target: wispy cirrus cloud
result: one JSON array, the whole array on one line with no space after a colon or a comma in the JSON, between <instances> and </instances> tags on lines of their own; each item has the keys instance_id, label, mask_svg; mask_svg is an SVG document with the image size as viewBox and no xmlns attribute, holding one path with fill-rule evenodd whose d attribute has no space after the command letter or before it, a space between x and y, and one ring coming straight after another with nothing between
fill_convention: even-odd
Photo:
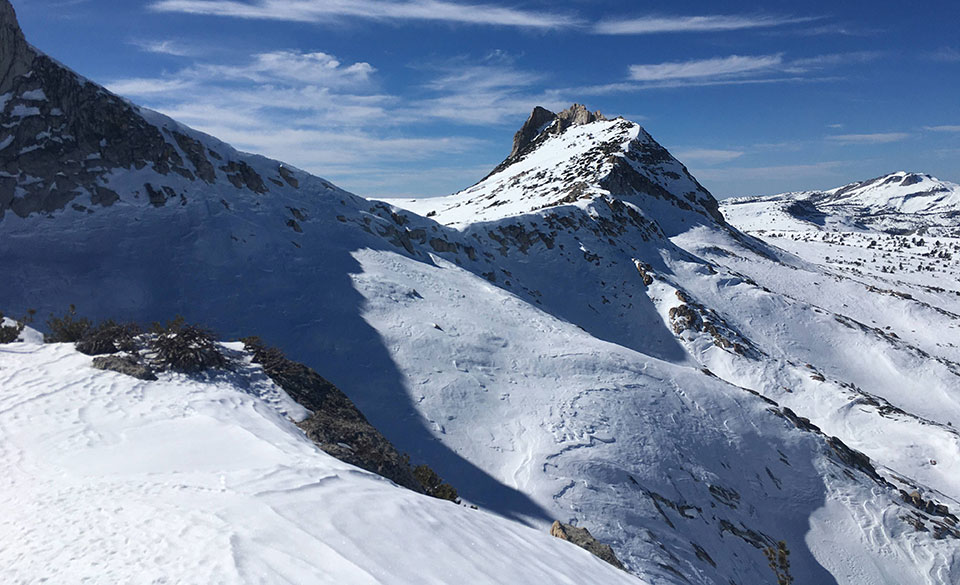
<instances>
[{"instance_id":1,"label":"wispy cirrus cloud","mask_svg":"<svg viewBox=\"0 0 960 585\"><path fill-rule=\"evenodd\" d=\"M886 133L848 134L836 135L830 135L826 137L828 141L844 145L859 145L884 144L901 141L909 138L912 134L901 132L888 132Z\"/></svg>"},{"instance_id":2,"label":"wispy cirrus cloud","mask_svg":"<svg viewBox=\"0 0 960 585\"><path fill-rule=\"evenodd\" d=\"M174 40L148 40L136 39L129 43L146 52L150 53L182 57L194 56L199 52L194 49Z\"/></svg>"},{"instance_id":3,"label":"wispy cirrus cloud","mask_svg":"<svg viewBox=\"0 0 960 585\"><path fill-rule=\"evenodd\" d=\"M940 125L936 126L925 126L924 130L937 132L960 133L960 125Z\"/></svg>"},{"instance_id":4,"label":"wispy cirrus cloud","mask_svg":"<svg viewBox=\"0 0 960 585\"><path fill-rule=\"evenodd\" d=\"M596 34L613 35L641 35L671 33L737 31L748 29L768 28L819 20L819 17L793 17L766 15L743 16L737 15L668 16L660 15L650 15L631 19L605 19L594 25L592 29Z\"/></svg>"},{"instance_id":5,"label":"wispy cirrus cloud","mask_svg":"<svg viewBox=\"0 0 960 585\"><path fill-rule=\"evenodd\" d=\"M348 188L371 187L388 192L398 184L389 179L412 164L422 168L426 177L434 163L475 152L487 144L479 139L447 130L441 135L422 131L429 105L381 92L374 67L366 62L344 63L331 54L319 52L275 51L251 55L242 61L228 64L199 62L157 77L119 79L107 84L108 89L141 102L181 122L231 143L236 147L282 160L344 184ZM463 104L459 111L452 102L444 115L472 119L473 107L483 113L503 108L510 91L525 78L518 71L503 70L498 83L491 80L496 71L493 63L483 63L478 71L463 67L438 73L436 80L430 84L438 99L485 87L490 95L501 96L491 106L477 102ZM430 189L452 181L432 176Z\"/></svg>"},{"instance_id":6,"label":"wispy cirrus cloud","mask_svg":"<svg viewBox=\"0 0 960 585\"><path fill-rule=\"evenodd\" d=\"M713 149L693 148L687 149L681 148L674 151L674 155L680 160L685 161L690 161L705 164L719 164L728 162L742 157L745 153L740 150Z\"/></svg>"},{"instance_id":7,"label":"wispy cirrus cloud","mask_svg":"<svg viewBox=\"0 0 960 585\"><path fill-rule=\"evenodd\" d=\"M932 60L947 63L960 63L960 49L953 47L943 47L927 55Z\"/></svg>"},{"instance_id":8,"label":"wispy cirrus cloud","mask_svg":"<svg viewBox=\"0 0 960 585\"><path fill-rule=\"evenodd\" d=\"M202 77L216 76L223 79L244 80L260 83L278 81L322 85L329 88L352 87L368 83L375 70L369 63L361 62L345 65L332 55L321 52L304 52L280 50L256 54L250 63L237 66L227 65L205 65L196 68L195 75Z\"/></svg>"},{"instance_id":9,"label":"wispy cirrus cloud","mask_svg":"<svg viewBox=\"0 0 960 585\"><path fill-rule=\"evenodd\" d=\"M773 55L751 56L734 55L708 59L629 66L629 78L634 81L652 81L699 78L713 78L774 69L783 63L782 53Z\"/></svg>"},{"instance_id":10,"label":"wispy cirrus cloud","mask_svg":"<svg viewBox=\"0 0 960 585\"><path fill-rule=\"evenodd\" d=\"M193 80L181 78L126 78L110 82L106 84L107 89L117 94L128 97L140 97L158 95L164 95L183 90L196 84Z\"/></svg>"},{"instance_id":11,"label":"wispy cirrus cloud","mask_svg":"<svg viewBox=\"0 0 960 585\"><path fill-rule=\"evenodd\" d=\"M464 4L443 0L327 0L321 1L297 0L157 0L150 5L151 9L158 11L252 19L321 23L329 23L345 18L356 18L389 22L404 21L427 21L540 29L559 29L579 25L579 20L572 16L546 11L529 11L490 4Z\"/></svg>"}]
</instances>

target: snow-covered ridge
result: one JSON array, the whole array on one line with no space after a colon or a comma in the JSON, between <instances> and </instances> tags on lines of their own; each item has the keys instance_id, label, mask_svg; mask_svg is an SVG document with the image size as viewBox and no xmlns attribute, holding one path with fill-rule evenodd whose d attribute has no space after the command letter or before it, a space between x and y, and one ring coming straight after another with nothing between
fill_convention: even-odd
<instances>
[{"instance_id":1,"label":"snow-covered ridge","mask_svg":"<svg viewBox=\"0 0 960 585\"><path fill-rule=\"evenodd\" d=\"M734 224L743 229L789 229L805 226L809 229L830 225L838 229L873 230L895 234L960 235L960 185L924 174L900 171L869 180L850 184L825 191L809 191L757 197L732 198L722 202L723 213Z\"/></svg>"},{"instance_id":2,"label":"snow-covered ridge","mask_svg":"<svg viewBox=\"0 0 960 585\"><path fill-rule=\"evenodd\" d=\"M232 337L254 333L331 379L402 450L431 465L480 508L527 523L543 534L554 520L577 523L611 545L630 571L656 583L764 583L776 580L764 552L785 542L796 582L856 585L953 583L957 580L958 552L948 515L960 507L957 379L960 350L954 342L960 302L941 290L837 270L744 235L717 217L715 203L678 162L633 123L576 114L564 129L541 111L528 141L484 181L430 218L345 193L320 180L272 161L229 151L223 144L140 110L130 110L160 153L128 164L108 164L91 181L118 194L110 206L95 202L82 190L49 212L7 213L0 222L0 305L17 315L36 307L41 317L74 302L90 317L152 322L179 313ZM8 100L41 113L9 120L32 141L29 125L78 116L76 103L26 102L41 90L49 102L61 99L48 78L26 69L12 79L24 86ZM124 141L96 126L86 128L89 161L105 160L99 141L123 151ZM30 195L25 186L57 192L48 176L20 172L16 177L17 199ZM206 165L177 140L177 132L198 143L216 172L211 183L199 174ZM278 558L275 549L260 545L248 556L257 567ZM278 530L257 543L295 541L299 525ZM368 500L352 500L367 525L379 522ZM38 151L54 166L59 152L45 144ZM92 99L88 107L113 112L113 101ZM22 164L4 151L0 165ZM384 537L375 548L403 540ZM79 409L57 420L79 419ZM365 581L353 572L343 582Z\"/></svg>"},{"instance_id":3,"label":"snow-covered ridge","mask_svg":"<svg viewBox=\"0 0 960 585\"><path fill-rule=\"evenodd\" d=\"M288 417L299 407L253 363L232 373L196 377L167 373L150 382L91 368L91 358L75 351L71 344L14 343L0 346L0 502L4 502L0 534L0 563L4 582L111 583L292 583L367 584L588 582L643 583L570 544L490 514L416 494L335 459L316 448Z\"/></svg>"}]
</instances>

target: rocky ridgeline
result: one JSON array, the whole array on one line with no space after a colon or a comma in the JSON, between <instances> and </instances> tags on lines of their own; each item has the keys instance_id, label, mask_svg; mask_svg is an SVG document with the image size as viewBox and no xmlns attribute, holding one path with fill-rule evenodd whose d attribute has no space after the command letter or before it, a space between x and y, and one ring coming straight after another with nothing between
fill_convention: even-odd
<instances>
[{"instance_id":1,"label":"rocky ridgeline","mask_svg":"<svg viewBox=\"0 0 960 585\"><path fill-rule=\"evenodd\" d=\"M172 198L184 202L182 193L162 182L164 177L178 176L187 180L214 184L222 179L234 187L262 194L269 190L266 181L244 161L230 159L230 154L209 149L185 131L158 127L147 120L140 108L74 73L32 47L25 40L9 0L0 0L0 164L0 218L9 210L21 217L60 210L70 203L83 212L88 202L94 206L110 206L124 195L109 187L109 176L117 169L137 170L148 168L157 174L158 184L145 183L142 192L153 206L162 206ZM280 186L287 184L296 188L296 179L281 167L278 177L268 179Z\"/></svg>"}]
</instances>

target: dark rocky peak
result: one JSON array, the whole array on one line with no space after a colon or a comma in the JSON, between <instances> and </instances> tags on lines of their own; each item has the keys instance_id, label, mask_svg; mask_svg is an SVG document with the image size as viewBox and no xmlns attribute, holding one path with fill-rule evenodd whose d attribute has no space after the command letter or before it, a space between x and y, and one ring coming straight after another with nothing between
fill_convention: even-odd
<instances>
[{"instance_id":1,"label":"dark rocky peak","mask_svg":"<svg viewBox=\"0 0 960 585\"><path fill-rule=\"evenodd\" d=\"M512 151L509 158L514 158L519 155L545 131L551 134L558 134L573 126L579 126L606 119L599 111L591 112L584 106L577 103L557 114L550 111L540 106L535 107L529 118L515 135Z\"/></svg>"},{"instance_id":2,"label":"dark rocky peak","mask_svg":"<svg viewBox=\"0 0 960 585\"><path fill-rule=\"evenodd\" d=\"M558 114L537 105L519 131L515 134L511 153L490 175L494 174L516 162L534 149L549 136L561 134L570 127L579 126L607 119L599 112L590 112L585 106L576 103Z\"/></svg>"},{"instance_id":3,"label":"dark rocky peak","mask_svg":"<svg viewBox=\"0 0 960 585\"><path fill-rule=\"evenodd\" d=\"M265 194L272 186L297 188L296 179L283 169L271 169L278 176L262 176L238 153L215 141L154 113L142 109L81 76L30 46L25 40L9 0L0 0L0 191L0 220L8 210L19 216L58 211L70 205L78 211L89 212L122 199L139 199L160 208L171 201L186 204L186 186L204 184L228 197L232 191ZM116 184L116 170L139 171L145 169L153 174L138 184Z\"/></svg>"},{"instance_id":4,"label":"dark rocky peak","mask_svg":"<svg viewBox=\"0 0 960 585\"><path fill-rule=\"evenodd\" d=\"M545 128L554 122L557 118L556 114L540 106L536 106L531 114L519 131L514 135L513 148L508 158L513 158L519 155L538 136L542 133Z\"/></svg>"},{"instance_id":5,"label":"dark rocky peak","mask_svg":"<svg viewBox=\"0 0 960 585\"><path fill-rule=\"evenodd\" d=\"M25 74L29 69L36 55L26 42L16 16L15 10L8 0L0 0L0 76L0 94L8 93L11 89L12 82L17 76Z\"/></svg>"},{"instance_id":6,"label":"dark rocky peak","mask_svg":"<svg viewBox=\"0 0 960 585\"><path fill-rule=\"evenodd\" d=\"M564 110L557 115L558 124L556 130L553 130L554 133L561 133L569 127L584 125L598 121L604 121L607 119L601 112L590 112L585 106L575 103L571 107Z\"/></svg>"}]
</instances>

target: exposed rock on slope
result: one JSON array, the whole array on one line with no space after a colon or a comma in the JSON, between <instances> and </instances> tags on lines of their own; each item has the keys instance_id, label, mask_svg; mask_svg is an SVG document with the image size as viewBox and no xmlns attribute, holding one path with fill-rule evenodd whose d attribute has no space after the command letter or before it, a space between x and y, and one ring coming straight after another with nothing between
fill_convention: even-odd
<instances>
[{"instance_id":1,"label":"exposed rock on slope","mask_svg":"<svg viewBox=\"0 0 960 585\"><path fill-rule=\"evenodd\" d=\"M550 530L551 535L562 540L568 541L590 552L602 560L624 571L624 568L609 545L601 543L594 538L587 529L555 521Z\"/></svg>"},{"instance_id":2,"label":"exposed rock on slope","mask_svg":"<svg viewBox=\"0 0 960 585\"><path fill-rule=\"evenodd\" d=\"M574 104L569 108L556 114L540 106L535 107L530 116L514 137L513 149L510 154L491 174L495 173L518 161L526 154L536 148L537 145L551 135L560 134L571 126L578 126L607 119L599 112L590 112L582 104Z\"/></svg>"},{"instance_id":3,"label":"exposed rock on slope","mask_svg":"<svg viewBox=\"0 0 960 585\"><path fill-rule=\"evenodd\" d=\"M955 349L915 336L904 320L895 339L870 327L872 302L907 302L839 283L817 268L744 235L716 217L713 197L640 127L624 120L587 120L556 133L541 129L518 159L471 189L442 200L416 201L440 221L353 196L301 171L246 154L143 109L139 115L177 152L194 178L152 166L115 167L99 184L119 195L112 207L89 207L86 191L61 210L0 219L0 271L5 279L1 302L19 314L33 306L43 314L73 302L92 315L147 322L178 313L232 336L255 333L339 386L384 436L419 460L428 461L472 502L546 531L555 518L590 526L632 572L656 583L764 583L774 578L763 552L784 543L797 582L870 585L894 581L907 585L955 581L959 553L951 539L936 540L933 517L901 497L900 489L955 510L960 453L948 422L960 420L953 396ZM222 157L209 184L173 134L179 132ZM888 314L923 313L925 328L948 339L953 318L921 305ZM893 365L878 376L864 354ZM270 191L259 194L255 177L238 169L245 163ZM887 448L889 437L916 450Z\"/></svg>"},{"instance_id":4,"label":"exposed rock on slope","mask_svg":"<svg viewBox=\"0 0 960 585\"><path fill-rule=\"evenodd\" d=\"M156 126L149 113L70 71L26 43L9 0L0 2L0 32L3 51L0 55L0 153L0 218L8 209L22 217L59 210L71 203L82 210L92 206L110 206L119 200L118 188L111 183L118 168L131 171L148 168L155 172L150 181L138 185L138 193L153 205L162 206L171 200L182 204L185 194L168 177L177 176L191 182L214 183L223 179L238 188L262 195L273 187L289 182L277 168L271 176L263 176L227 149L209 148L177 126Z\"/></svg>"},{"instance_id":5,"label":"exposed rock on slope","mask_svg":"<svg viewBox=\"0 0 960 585\"><path fill-rule=\"evenodd\" d=\"M306 366L287 359L279 350L263 346L259 340L249 338L245 341L246 349L251 352L253 361L261 365L268 376L299 404L313 413L298 424L308 437L320 446L327 453L341 460L386 477L403 486L420 493L424 493L424 487L414 475L409 463L383 435L368 422L366 418L340 389Z\"/></svg>"}]
</instances>

